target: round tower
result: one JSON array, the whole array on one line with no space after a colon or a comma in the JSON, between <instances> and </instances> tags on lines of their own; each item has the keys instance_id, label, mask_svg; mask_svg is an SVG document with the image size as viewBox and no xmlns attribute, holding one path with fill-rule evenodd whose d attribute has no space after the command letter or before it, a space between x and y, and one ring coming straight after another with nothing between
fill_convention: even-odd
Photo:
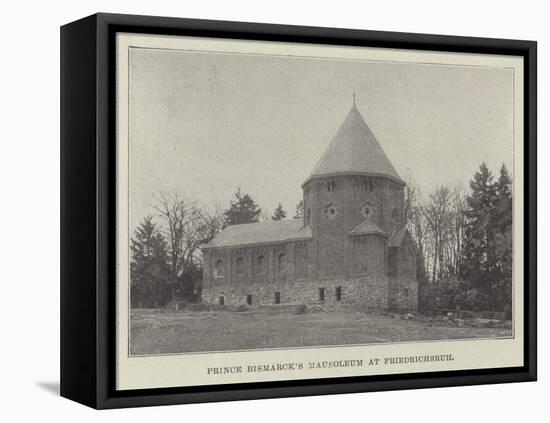
<instances>
[{"instance_id":1,"label":"round tower","mask_svg":"<svg viewBox=\"0 0 550 423\"><path fill-rule=\"evenodd\" d=\"M349 278L353 273L370 272L385 273L385 251L388 239L398 230L404 226L404 184L357 108L354 100L351 110L324 153L303 185L304 224L310 226L313 239L311 256L316 258L310 273L313 278ZM354 257L360 254L368 256L369 260L357 260L359 265L354 264ZM365 246L358 241L364 241Z\"/></svg>"}]
</instances>

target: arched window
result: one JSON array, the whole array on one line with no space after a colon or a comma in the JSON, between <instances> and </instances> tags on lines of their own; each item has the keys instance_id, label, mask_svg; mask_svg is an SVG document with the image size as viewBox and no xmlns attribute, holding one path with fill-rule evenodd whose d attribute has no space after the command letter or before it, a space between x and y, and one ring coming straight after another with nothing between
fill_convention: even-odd
<instances>
[{"instance_id":1,"label":"arched window","mask_svg":"<svg viewBox=\"0 0 550 423\"><path fill-rule=\"evenodd\" d=\"M260 274L265 272L265 259L263 255L259 255L257 258L256 265L256 272Z\"/></svg>"},{"instance_id":2,"label":"arched window","mask_svg":"<svg viewBox=\"0 0 550 423\"><path fill-rule=\"evenodd\" d=\"M331 180L327 181L327 191L331 192L335 191L335 187L336 185L334 180Z\"/></svg>"},{"instance_id":3,"label":"arched window","mask_svg":"<svg viewBox=\"0 0 550 423\"><path fill-rule=\"evenodd\" d=\"M286 269L286 263L287 259L286 254L283 253L278 256L278 266L277 268L278 272L284 272Z\"/></svg>"},{"instance_id":4,"label":"arched window","mask_svg":"<svg viewBox=\"0 0 550 423\"><path fill-rule=\"evenodd\" d=\"M214 271L214 277L217 278L221 278L224 276L224 272L223 259L222 261L221 259L216 261Z\"/></svg>"},{"instance_id":5,"label":"arched window","mask_svg":"<svg viewBox=\"0 0 550 423\"><path fill-rule=\"evenodd\" d=\"M373 179L369 178L365 178L363 182L363 189L368 192L372 192L374 189L374 183Z\"/></svg>"},{"instance_id":6,"label":"arched window","mask_svg":"<svg viewBox=\"0 0 550 423\"><path fill-rule=\"evenodd\" d=\"M244 273L244 260L242 257L238 257L236 261L236 274L239 275L243 275Z\"/></svg>"}]
</instances>

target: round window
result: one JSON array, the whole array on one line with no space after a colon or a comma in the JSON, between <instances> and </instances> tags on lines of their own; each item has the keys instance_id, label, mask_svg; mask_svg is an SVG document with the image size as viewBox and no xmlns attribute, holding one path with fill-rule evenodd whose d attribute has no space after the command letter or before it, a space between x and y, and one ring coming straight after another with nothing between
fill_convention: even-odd
<instances>
[{"instance_id":1,"label":"round window","mask_svg":"<svg viewBox=\"0 0 550 423\"><path fill-rule=\"evenodd\" d=\"M334 220L336 218L337 214L337 210L335 206L331 203L330 203L326 205L324 212L326 218L330 220Z\"/></svg>"},{"instance_id":2,"label":"round window","mask_svg":"<svg viewBox=\"0 0 550 423\"><path fill-rule=\"evenodd\" d=\"M364 205L361 210L362 214L365 219L371 219L373 216L373 206L369 205Z\"/></svg>"}]
</instances>

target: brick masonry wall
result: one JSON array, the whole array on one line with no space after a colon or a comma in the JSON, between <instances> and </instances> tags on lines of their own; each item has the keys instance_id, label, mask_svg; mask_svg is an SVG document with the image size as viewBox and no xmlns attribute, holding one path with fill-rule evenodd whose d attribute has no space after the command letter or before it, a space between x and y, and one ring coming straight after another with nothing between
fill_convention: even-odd
<instances>
[{"instance_id":1,"label":"brick masonry wall","mask_svg":"<svg viewBox=\"0 0 550 423\"><path fill-rule=\"evenodd\" d=\"M329 306L341 304L354 304L363 305L369 308L383 310L388 309L388 278L384 276L369 276L348 280L321 280L304 282L267 284L263 283L244 284L229 286L222 284L212 285L202 290L202 303L219 304L219 298L223 295L225 305L239 306L247 304L247 295L252 295L252 306L275 303L275 293L279 291L281 304L323 303ZM341 300L338 301L336 295L337 287L341 287ZM320 288L324 288L324 301L320 301Z\"/></svg>"},{"instance_id":2,"label":"brick masonry wall","mask_svg":"<svg viewBox=\"0 0 550 423\"><path fill-rule=\"evenodd\" d=\"M304 222L309 224L312 230L313 239L309 258L310 272L309 277L313 279L330 277L337 278L343 277L348 279L352 276L349 271L352 267L353 244L348 237L348 233L367 218L364 211L368 207L370 211L369 219L385 231L389 235L404 224L404 186L384 177L373 177L346 175L311 179L303 186L304 192L303 196L305 215ZM336 212L331 218L327 212L332 207ZM328 190L328 182L333 183L332 190ZM372 268L374 263L367 263L367 268ZM364 260L372 261L369 254Z\"/></svg>"}]
</instances>

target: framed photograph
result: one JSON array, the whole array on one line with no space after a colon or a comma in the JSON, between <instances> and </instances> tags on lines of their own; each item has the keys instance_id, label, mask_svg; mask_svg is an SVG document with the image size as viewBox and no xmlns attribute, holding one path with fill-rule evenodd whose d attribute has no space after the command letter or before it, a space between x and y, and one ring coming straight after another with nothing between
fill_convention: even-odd
<instances>
[{"instance_id":1,"label":"framed photograph","mask_svg":"<svg viewBox=\"0 0 550 423\"><path fill-rule=\"evenodd\" d=\"M536 381L536 42L107 14L97 14L61 27L61 395L92 407L106 408L524 381Z\"/></svg>"}]
</instances>

